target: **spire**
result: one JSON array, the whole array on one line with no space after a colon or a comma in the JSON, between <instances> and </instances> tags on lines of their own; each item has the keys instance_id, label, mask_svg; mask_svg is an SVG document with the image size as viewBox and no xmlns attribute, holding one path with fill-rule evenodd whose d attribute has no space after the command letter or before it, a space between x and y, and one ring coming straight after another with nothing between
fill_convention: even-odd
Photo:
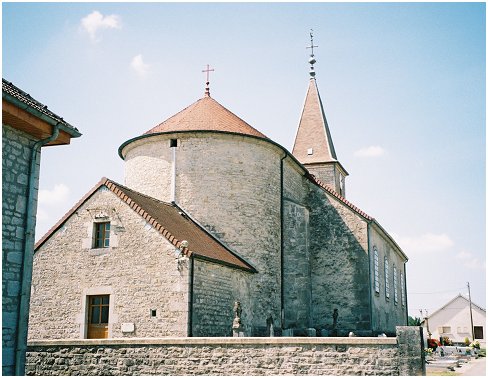
<instances>
[{"instance_id":1,"label":"spire","mask_svg":"<svg viewBox=\"0 0 488 378\"><path fill-rule=\"evenodd\" d=\"M338 161L335 151L330 132L317 86L315 78L311 75L310 81L299 125L292 153L302 164L311 163L317 163Z\"/></svg>"},{"instance_id":2,"label":"spire","mask_svg":"<svg viewBox=\"0 0 488 378\"><path fill-rule=\"evenodd\" d=\"M206 73L206 82L205 95L206 97L210 97L209 80L209 73L215 71L215 69L210 69L210 67L208 63L206 66L206 70L203 70L201 71Z\"/></svg>"},{"instance_id":3,"label":"spire","mask_svg":"<svg viewBox=\"0 0 488 378\"><path fill-rule=\"evenodd\" d=\"M313 175L340 194L345 197L345 178L348 174L337 159L337 157L315 78L315 74L314 65L316 61L313 51L314 47L319 47L313 44L313 30L310 31L310 45L306 48L312 50L308 61L310 64L310 69L309 73L310 77L309 84L292 152L299 162L303 164L309 171Z\"/></svg>"}]
</instances>

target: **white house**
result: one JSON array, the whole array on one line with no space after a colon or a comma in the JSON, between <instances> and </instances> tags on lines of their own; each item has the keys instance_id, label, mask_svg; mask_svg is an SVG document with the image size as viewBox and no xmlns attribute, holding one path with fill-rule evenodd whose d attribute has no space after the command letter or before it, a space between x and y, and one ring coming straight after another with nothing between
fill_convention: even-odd
<instances>
[{"instance_id":1,"label":"white house","mask_svg":"<svg viewBox=\"0 0 488 378\"><path fill-rule=\"evenodd\" d=\"M431 334L431 338L438 339L441 337L447 337L454 342L463 342L467 336L471 342L473 340L471 325L471 321L469 299L460 294L454 298L439 309L434 312L421 323L424 328L424 335ZM472 302L472 313L474 333L474 339L479 342L483 348L486 344L486 310Z\"/></svg>"}]
</instances>

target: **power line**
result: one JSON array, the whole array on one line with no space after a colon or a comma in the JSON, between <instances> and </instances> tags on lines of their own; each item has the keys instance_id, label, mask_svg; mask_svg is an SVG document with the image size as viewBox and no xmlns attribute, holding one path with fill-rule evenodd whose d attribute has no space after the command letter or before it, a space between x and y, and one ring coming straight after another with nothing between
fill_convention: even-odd
<instances>
[{"instance_id":1,"label":"power line","mask_svg":"<svg viewBox=\"0 0 488 378\"><path fill-rule=\"evenodd\" d=\"M409 295L413 294L418 295L423 295L438 294L442 293L455 292L466 288L464 287L460 287L462 288L459 288L447 290L432 292L408 292Z\"/></svg>"}]
</instances>

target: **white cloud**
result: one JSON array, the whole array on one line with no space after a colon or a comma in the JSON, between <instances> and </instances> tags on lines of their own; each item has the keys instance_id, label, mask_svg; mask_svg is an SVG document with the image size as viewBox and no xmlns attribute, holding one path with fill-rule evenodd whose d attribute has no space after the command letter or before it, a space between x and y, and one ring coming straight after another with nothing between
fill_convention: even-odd
<instances>
[{"instance_id":1,"label":"white cloud","mask_svg":"<svg viewBox=\"0 0 488 378\"><path fill-rule=\"evenodd\" d=\"M382 156L387 152L380 146L368 146L370 147L365 147L358 150L354 153L355 156L360 157L378 157Z\"/></svg>"},{"instance_id":2,"label":"white cloud","mask_svg":"<svg viewBox=\"0 0 488 378\"><path fill-rule=\"evenodd\" d=\"M104 16L98 11L94 11L88 15L81 20L81 25L83 28L90 36L93 41L96 41L96 35L98 30L102 29L106 29L121 28L121 24L120 17L116 15L112 15Z\"/></svg>"},{"instance_id":3,"label":"white cloud","mask_svg":"<svg viewBox=\"0 0 488 378\"><path fill-rule=\"evenodd\" d=\"M401 247L407 255L414 253L428 253L445 251L454 245L453 241L450 238L447 234L439 234L427 233L419 236L409 237L403 237L399 236L395 238Z\"/></svg>"},{"instance_id":4,"label":"white cloud","mask_svg":"<svg viewBox=\"0 0 488 378\"><path fill-rule=\"evenodd\" d=\"M38 197L39 206L53 206L65 203L67 201L70 191L68 187L64 184L56 184L52 190L46 189L39 190Z\"/></svg>"},{"instance_id":5,"label":"white cloud","mask_svg":"<svg viewBox=\"0 0 488 378\"><path fill-rule=\"evenodd\" d=\"M462 250L462 251L455 255L455 259L459 261L463 264L463 266L469 269L478 270L485 270L486 268L486 261L482 261L478 258L473 255L472 253Z\"/></svg>"},{"instance_id":6,"label":"white cloud","mask_svg":"<svg viewBox=\"0 0 488 378\"><path fill-rule=\"evenodd\" d=\"M144 77L148 74L150 69L150 65L145 63L144 62L141 54L140 54L133 57L131 62L131 66L136 72L139 76Z\"/></svg>"}]
</instances>

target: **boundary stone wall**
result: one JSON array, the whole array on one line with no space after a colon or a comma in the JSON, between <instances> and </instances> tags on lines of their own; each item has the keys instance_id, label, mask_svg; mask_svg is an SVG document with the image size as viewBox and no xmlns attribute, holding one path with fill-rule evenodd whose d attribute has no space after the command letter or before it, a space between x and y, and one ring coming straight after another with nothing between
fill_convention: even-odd
<instances>
[{"instance_id":1,"label":"boundary stone wall","mask_svg":"<svg viewBox=\"0 0 488 378\"><path fill-rule=\"evenodd\" d=\"M287 337L267 338L189 338L143 339L71 340L34 341L29 342L26 371L26 375L202 375L224 375L228 376L245 375L425 375L425 370L420 327L397 327L397 338L350 337L324 338L291 338Z\"/></svg>"}]
</instances>

